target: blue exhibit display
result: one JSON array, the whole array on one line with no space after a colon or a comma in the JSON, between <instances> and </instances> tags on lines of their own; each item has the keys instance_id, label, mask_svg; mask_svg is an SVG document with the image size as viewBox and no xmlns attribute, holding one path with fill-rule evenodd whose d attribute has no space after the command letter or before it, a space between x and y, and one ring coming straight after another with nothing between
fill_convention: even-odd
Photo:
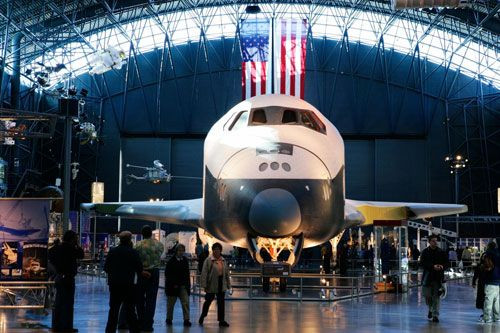
<instances>
[{"instance_id":1,"label":"blue exhibit display","mask_svg":"<svg viewBox=\"0 0 500 333\"><path fill-rule=\"evenodd\" d=\"M1 264L1 279L26 279L30 280L47 278L47 248L49 224L48 219L50 208L50 200L46 199L4 199L0 201L0 222Z\"/></svg>"}]
</instances>

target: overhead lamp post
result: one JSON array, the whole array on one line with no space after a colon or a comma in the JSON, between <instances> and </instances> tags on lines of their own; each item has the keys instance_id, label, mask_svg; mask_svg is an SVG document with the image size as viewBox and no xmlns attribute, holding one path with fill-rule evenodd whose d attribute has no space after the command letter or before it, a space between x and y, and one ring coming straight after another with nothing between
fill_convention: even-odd
<instances>
[{"instance_id":1,"label":"overhead lamp post","mask_svg":"<svg viewBox=\"0 0 500 333\"><path fill-rule=\"evenodd\" d=\"M454 174L455 186L455 203L458 204L459 202L459 172L466 167L468 163L468 159L459 154L452 156L445 156L445 162L447 162L450 168L450 174ZM456 222L457 244L458 246L459 230L458 214L457 214Z\"/></svg>"}]
</instances>

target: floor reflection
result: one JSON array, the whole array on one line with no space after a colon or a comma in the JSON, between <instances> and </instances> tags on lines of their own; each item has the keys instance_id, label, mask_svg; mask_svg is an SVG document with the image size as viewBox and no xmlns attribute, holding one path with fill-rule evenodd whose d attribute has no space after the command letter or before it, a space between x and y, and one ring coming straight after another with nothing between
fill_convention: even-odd
<instances>
[{"instance_id":1,"label":"floor reflection","mask_svg":"<svg viewBox=\"0 0 500 333\"><path fill-rule=\"evenodd\" d=\"M426 320L426 308L417 288L412 289L406 294L380 294L358 299L330 303L322 302L236 301L226 301L226 319L232 326L228 329L219 329L216 319L216 308L214 303L202 329L196 323L201 310L202 302L198 297L191 297L191 314L193 327L185 329L182 325L182 316L180 304L175 308L174 325L168 328L165 323L166 301L162 289L159 293L154 327L156 332L217 332L221 331L242 332L283 332L287 333L300 332L324 332L333 330L337 332L467 332L500 332L500 323L480 326L476 322L480 312L474 308L474 289L463 283L449 283L449 297L442 304L440 324L432 324ZM75 326L82 332L103 332L106 322L108 306L108 293L105 279L88 276L78 276L77 281L77 288L75 308ZM50 314L45 311L19 310L0 310L0 332L49 332Z\"/></svg>"}]
</instances>

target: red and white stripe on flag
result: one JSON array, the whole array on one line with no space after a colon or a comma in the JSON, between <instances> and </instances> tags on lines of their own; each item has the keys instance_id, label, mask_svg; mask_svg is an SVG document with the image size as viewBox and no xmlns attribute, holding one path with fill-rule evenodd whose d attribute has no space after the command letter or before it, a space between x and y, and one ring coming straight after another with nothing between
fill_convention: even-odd
<instances>
[{"instance_id":1,"label":"red and white stripe on flag","mask_svg":"<svg viewBox=\"0 0 500 333\"><path fill-rule=\"evenodd\" d=\"M272 68L270 61L257 62L251 61L249 62L242 62L242 99L244 100L251 97L256 96L268 94L272 94L272 83L271 74Z\"/></svg>"},{"instance_id":2,"label":"red and white stripe on flag","mask_svg":"<svg viewBox=\"0 0 500 333\"><path fill-rule=\"evenodd\" d=\"M246 48L249 53L246 61L242 61L242 100L255 96L263 95L272 93L272 67L270 49L270 42L272 34L272 23L270 19L260 20L248 21L248 26L249 30L246 34L252 37L248 40L243 42L242 48ZM252 26L252 24L257 24L257 26Z\"/></svg>"},{"instance_id":3,"label":"red and white stripe on flag","mask_svg":"<svg viewBox=\"0 0 500 333\"><path fill-rule=\"evenodd\" d=\"M276 24L276 28L274 42L274 61L276 69L275 84L275 93L296 96L304 99L305 67L307 31L307 20L287 19L281 21Z\"/></svg>"}]
</instances>

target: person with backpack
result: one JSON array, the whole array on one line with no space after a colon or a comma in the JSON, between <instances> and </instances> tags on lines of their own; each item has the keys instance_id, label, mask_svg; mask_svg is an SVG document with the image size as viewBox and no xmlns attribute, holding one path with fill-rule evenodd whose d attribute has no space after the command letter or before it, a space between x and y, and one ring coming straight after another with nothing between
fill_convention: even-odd
<instances>
[{"instance_id":1,"label":"person with backpack","mask_svg":"<svg viewBox=\"0 0 500 333\"><path fill-rule=\"evenodd\" d=\"M496 243L490 242L486 251L481 269L484 273L484 295L483 318L480 318L479 323L490 323L500 321L500 298L499 294L500 278L500 255L498 252Z\"/></svg>"}]
</instances>

